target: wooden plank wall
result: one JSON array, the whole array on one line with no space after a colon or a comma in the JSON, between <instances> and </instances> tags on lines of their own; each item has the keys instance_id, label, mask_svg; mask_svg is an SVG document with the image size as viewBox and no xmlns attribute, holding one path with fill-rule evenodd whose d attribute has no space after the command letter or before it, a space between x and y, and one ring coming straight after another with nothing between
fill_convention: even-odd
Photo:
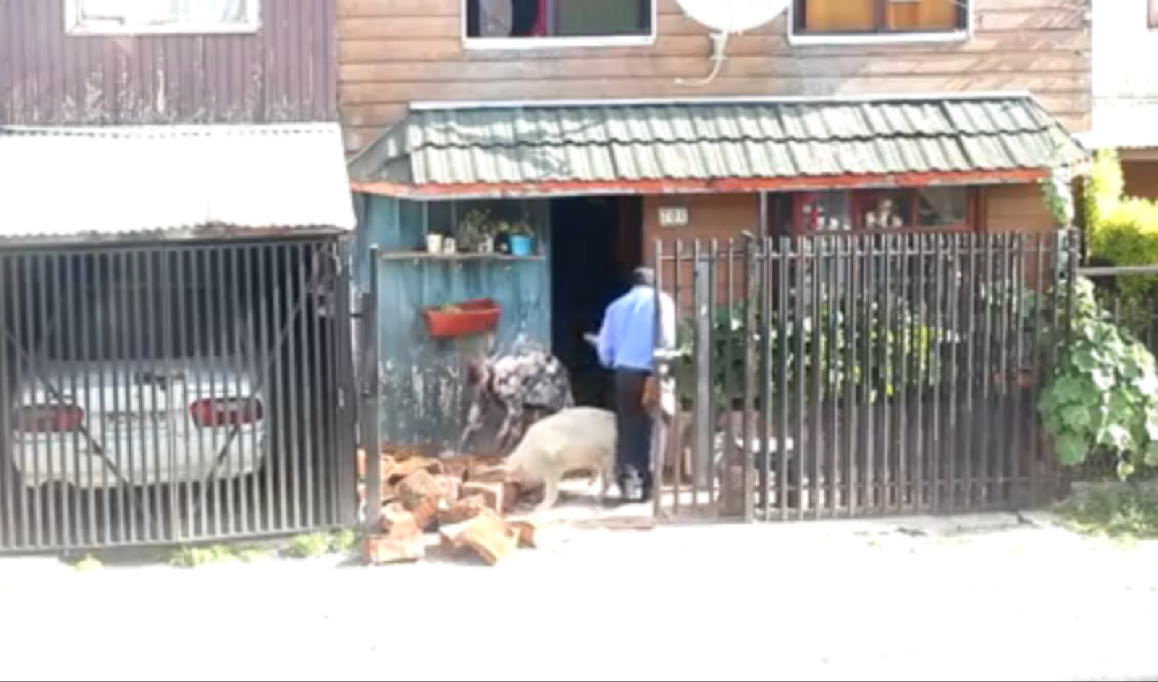
<instances>
[{"instance_id":1,"label":"wooden plank wall","mask_svg":"<svg viewBox=\"0 0 1158 682\"><path fill-rule=\"evenodd\" d=\"M789 46L784 19L733 40L722 76L709 87L692 88L675 83L678 78L696 79L708 73L710 45L704 28L684 17L673 0L660 0L657 44L647 47L497 51L463 49L461 0L339 0L339 98L350 151L363 147L385 126L399 119L411 101L753 95L808 95L1007 90L1030 90L1073 131L1089 130L1091 103L1090 31L1087 16L1091 0L976 0L975 35L969 42L901 45Z\"/></svg>"},{"instance_id":2,"label":"wooden plank wall","mask_svg":"<svg viewBox=\"0 0 1158 682\"><path fill-rule=\"evenodd\" d=\"M455 448L464 429L470 398L463 373L466 360L486 351L485 339L439 340L431 338L421 313L426 308L486 297L495 299L504 310L493 340L496 351L511 351L520 338L543 347L550 347L551 313L550 259L503 260L477 259L384 258L375 266L363 256L356 264L356 281L367 290L370 276L379 276L380 296L378 310L382 397L379 425L386 444L416 446L432 454ZM358 237L360 244L378 244L383 253L412 252L428 233L421 205L386 197L365 196L363 227ZM537 222L540 253L550 254L550 215L544 212ZM483 434L482 451L488 448L485 436L495 436L493 431Z\"/></svg>"},{"instance_id":3,"label":"wooden plank wall","mask_svg":"<svg viewBox=\"0 0 1158 682\"><path fill-rule=\"evenodd\" d=\"M262 28L258 33L233 35L178 34L108 37L67 35L64 0L0 0L0 124L47 125L121 125L333 121L337 119L336 10L332 0L266 0L262 4Z\"/></svg>"}]
</instances>

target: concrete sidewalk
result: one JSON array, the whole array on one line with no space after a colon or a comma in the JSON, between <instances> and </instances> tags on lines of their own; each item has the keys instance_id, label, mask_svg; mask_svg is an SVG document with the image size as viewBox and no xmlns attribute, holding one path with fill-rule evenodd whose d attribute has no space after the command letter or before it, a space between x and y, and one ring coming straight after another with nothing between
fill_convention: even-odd
<instances>
[{"instance_id":1,"label":"concrete sidewalk","mask_svg":"<svg viewBox=\"0 0 1158 682\"><path fill-rule=\"evenodd\" d=\"M1158 544L1085 539L1051 525L1046 516L1030 520L1006 515L965 519L665 528L649 532L561 531L547 549L522 552L500 568L437 562L389 568L339 567L336 561L269 561L181 570L164 567L107 568L86 574L46 559L0 561L0 679L383 679L735 679L978 680L1158 679L1158 652L1150 635L1158 610Z\"/></svg>"}]
</instances>

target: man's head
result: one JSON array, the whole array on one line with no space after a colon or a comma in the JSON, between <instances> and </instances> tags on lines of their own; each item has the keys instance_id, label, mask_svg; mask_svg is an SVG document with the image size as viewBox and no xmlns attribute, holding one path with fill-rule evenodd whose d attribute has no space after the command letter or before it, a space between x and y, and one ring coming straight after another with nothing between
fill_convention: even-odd
<instances>
[{"instance_id":1,"label":"man's head","mask_svg":"<svg viewBox=\"0 0 1158 682\"><path fill-rule=\"evenodd\" d=\"M648 267L637 267L632 273L632 286L655 286L655 273L653 269Z\"/></svg>"}]
</instances>

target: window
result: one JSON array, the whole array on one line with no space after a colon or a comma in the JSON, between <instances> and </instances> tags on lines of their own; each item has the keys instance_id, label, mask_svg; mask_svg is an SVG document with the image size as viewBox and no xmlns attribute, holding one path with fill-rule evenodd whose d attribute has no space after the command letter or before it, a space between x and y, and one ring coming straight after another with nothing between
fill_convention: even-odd
<instances>
[{"instance_id":1,"label":"window","mask_svg":"<svg viewBox=\"0 0 1158 682\"><path fill-rule=\"evenodd\" d=\"M67 28L70 33L109 34L166 33L223 33L254 32L260 27L259 0L68 0Z\"/></svg>"},{"instance_id":2,"label":"window","mask_svg":"<svg viewBox=\"0 0 1158 682\"><path fill-rule=\"evenodd\" d=\"M522 46L552 46L556 44L590 43L601 44L620 42L636 43L651 40L654 23L654 0L464 0L466 4L466 35L468 42L478 45L493 41L503 47Z\"/></svg>"},{"instance_id":3,"label":"window","mask_svg":"<svg viewBox=\"0 0 1158 682\"><path fill-rule=\"evenodd\" d=\"M1158 29L1158 0L1148 0L1148 24L1151 29Z\"/></svg>"},{"instance_id":4,"label":"window","mask_svg":"<svg viewBox=\"0 0 1158 682\"><path fill-rule=\"evenodd\" d=\"M972 195L967 187L931 187L875 190L805 192L782 196L780 203L794 207L793 223L797 234L858 231L866 232L913 231L918 232L939 230L958 231L973 229L974 219L971 203ZM783 233L783 227L779 225L769 226L773 233Z\"/></svg>"},{"instance_id":5,"label":"window","mask_svg":"<svg viewBox=\"0 0 1158 682\"><path fill-rule=\"evenodd\" d=\"M968 0L795 0L793 15L794 34L798 36L891 36L941 34L958 35L968 29Z\"/></svg>"}]
</instances>

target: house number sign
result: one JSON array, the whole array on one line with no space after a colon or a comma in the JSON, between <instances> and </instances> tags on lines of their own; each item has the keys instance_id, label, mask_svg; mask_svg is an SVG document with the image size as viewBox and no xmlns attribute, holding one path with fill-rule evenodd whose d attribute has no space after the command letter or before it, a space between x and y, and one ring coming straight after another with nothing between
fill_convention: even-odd
<instances>
[{"instance_id":1,"label":"house number sign","mask_svg":"<svg viewBox=\"0 0 1158 682\"><path fill-rule=\"evenodd\" d=\"M661 207L659 210L659 222L661 227L679 227L688 225L689 221L689 212L687 207Z\"/></svg>"}]
</instances>

